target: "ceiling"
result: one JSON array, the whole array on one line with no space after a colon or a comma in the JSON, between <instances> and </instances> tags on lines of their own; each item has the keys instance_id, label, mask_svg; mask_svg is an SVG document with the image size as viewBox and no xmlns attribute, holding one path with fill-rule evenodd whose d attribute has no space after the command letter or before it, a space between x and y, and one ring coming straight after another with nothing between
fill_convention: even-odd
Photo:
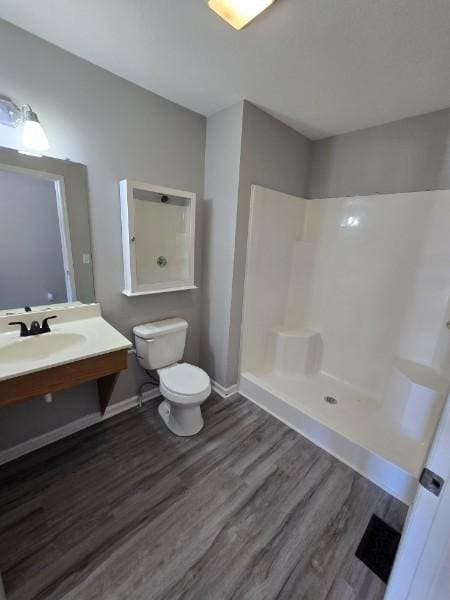
<instances>
[{"instance_id":1,"label":"ceiling","mask_svg":"<svg viewBox=\"0 0 450 600\"><path fill-rule=\"evenodd\" d=\"M207 116L244 98L253 102L301 132L315 139L366 127L450 106L450 0L280 0L243 31L235 31L208 8L205 0L0 0L0 17L126 79Z\"/></svg>"}]
</instances>

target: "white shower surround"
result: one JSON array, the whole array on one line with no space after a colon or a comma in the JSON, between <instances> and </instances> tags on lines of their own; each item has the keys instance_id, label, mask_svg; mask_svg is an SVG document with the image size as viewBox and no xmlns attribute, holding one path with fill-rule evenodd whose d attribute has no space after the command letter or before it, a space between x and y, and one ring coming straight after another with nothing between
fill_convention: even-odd
<instances>
[{"instance_id":1,"label":"white shower surround","mask_svg":"<svg viewBox=\"0 0 450 600\"><path fill-rule=\"evenodd\" d=\"M449 318L450 266L450 191L439 191L313 200L308 200L253 186L249 231L242 338L240 392L404 501L411 500L449 386L450 334L445 325ZM335 397L339 403L333 406L324 401L325 396Z\"/></svg>"}]
</instances>

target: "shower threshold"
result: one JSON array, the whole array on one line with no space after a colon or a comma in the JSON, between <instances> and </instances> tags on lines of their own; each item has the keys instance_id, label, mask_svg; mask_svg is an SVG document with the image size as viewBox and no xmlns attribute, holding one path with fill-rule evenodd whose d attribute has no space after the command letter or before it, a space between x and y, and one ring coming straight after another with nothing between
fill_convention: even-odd
<instances>
[{"instance_id":1,"label":"shower threshold","mask_svg":"<svg viewBox=\"0 0 450 600\"><path fill-rule=\"evenodd\" d=\"M347 384L323 373L310 376L287 377L273 371L265 373L245 372L241 374L239 388L241 394L328 452L360 473L403 502L410 504L414 496L431 438L419 442L403 435L388 424L379 402Z\"/></svg>"}]
</instances>

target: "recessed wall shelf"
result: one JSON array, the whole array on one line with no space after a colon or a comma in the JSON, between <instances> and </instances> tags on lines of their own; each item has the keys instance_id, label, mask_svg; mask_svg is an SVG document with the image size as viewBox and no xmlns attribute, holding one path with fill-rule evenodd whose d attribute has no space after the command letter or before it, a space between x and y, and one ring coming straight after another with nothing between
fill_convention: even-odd
<instances>
[{"instance_id":1,"label":"recessed wall shelf","mask_svg":"<svg viewBox=\"0 0 450 600\"><path fill-rule=\"evenodd\" d=\"M173 189L136 181L122 180L120 184L124 278L123 294L128 297L195 289L194 278L195 227L196 193Z\"/></svg>"}]
</instances>

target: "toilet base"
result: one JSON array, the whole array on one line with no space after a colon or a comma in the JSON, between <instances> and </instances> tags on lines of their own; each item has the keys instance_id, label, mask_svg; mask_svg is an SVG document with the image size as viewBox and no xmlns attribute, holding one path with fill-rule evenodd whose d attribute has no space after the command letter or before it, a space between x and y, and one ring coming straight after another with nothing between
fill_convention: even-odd
<instances>
[{"instance_id":1,"label":"toilet base","mask_svg":"<svg viewBox=\"0 0 450 600\"><path fill-rule=\"evenodd\" d=\"M184 437L192 436L200 432L204 425L204 421L201 412L200 406L181 406L170 403L167 399L159 404L158 412L164 422L170 431L176 435Z\"/></svg>"}]
</instances>

